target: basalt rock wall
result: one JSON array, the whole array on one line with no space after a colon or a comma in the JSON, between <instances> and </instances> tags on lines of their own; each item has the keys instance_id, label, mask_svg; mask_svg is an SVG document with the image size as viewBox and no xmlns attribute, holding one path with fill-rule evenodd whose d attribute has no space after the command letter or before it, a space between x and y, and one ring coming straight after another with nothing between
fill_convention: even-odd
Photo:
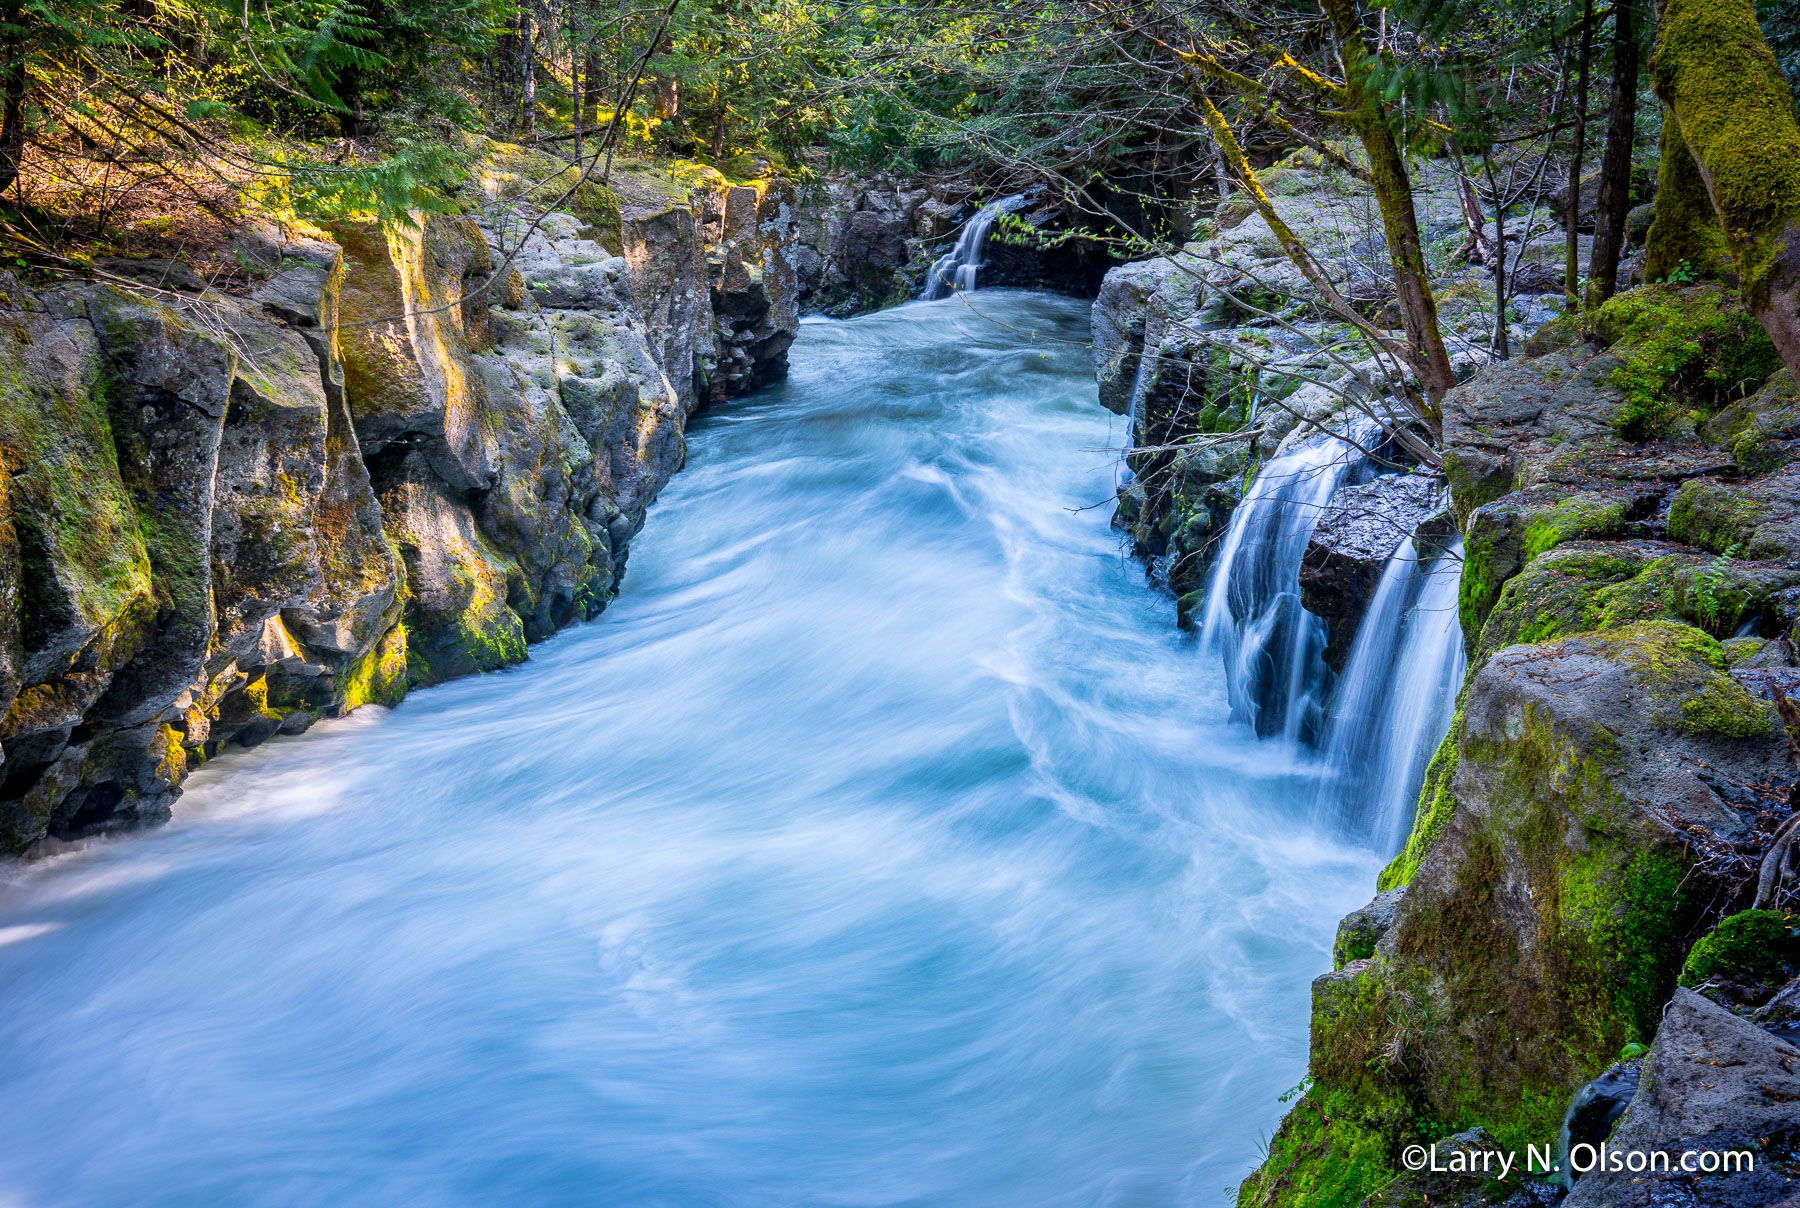
<instances>
[{"instance_id":1,"label":"basalt rock wall","mask_svg":"<svg viewBox=\"0 0 1800 1208\"><path fill-rule=\"evenodd\" d=\"M1444 400L1444 454L1455 514L1466 541L1459 602L1470 664L1456 717L1427 773L1411 837L1378 880L1376 902L1344 922L1332 969L1313 984L1309 1079L1238 1198L1244 1206L1423 1202L1402 1170L1407 1146L1471 1132L1516 1155L1554 1147L1571 1098L1593 1077L1644 1054L1645 1081L1616 1135L1618 1145L1646 1150L1690 1145L1726 1098L1737 1104L1759 1173L1670 1181L1580 1181L1570 1203L1787 1204L1800 1188L1800 1151L1757 1121L1795 1118L1779 1066L1787 1049L1755 1027L1771 988L1800 969L1794 881L1758 875L1795 811L1800 575L1797 390L1735 298L1716 286L1651 287L1614 297L1582 332L1563 320L1533 340L1534 356L1491 366ZM1469 1181L1431 1202L1520 1205L1555 1202L1560 1187ZM1729 1035L1768 1058L1748 1083L1768 1100L1723 1089ZM1758 946L1714 937L1755 923L1777 938ZM1677 980L1718 998L1719 1011L1676 989ZM1696 1029L1721 1038L1696 1058Z\"/></svg>"},{"instance_id":2,"label":"basalt rock wall","mask_svg":"<svg viewBox=\"0 0 1800 1208\"><path fill-rule=\"evenodd\" d=\"M799 220L797 259L801 305L807 312L843 317L905 302L919 296L934 260L954 242L958 233L979 208L977 198L1000 196L994 189L977 189L965 181L833 174L802 192L797 209ZM1025 190L1025 201L1014 214L1037 234L996 230L987 241L977 285L1040 289L1086 297L1095 297L1108 271L1118 264L1107 243L1086 233L1087 221L1040 186Z\"/></svg>"},{"instance_id":3,"label":"basalt rock wall","mask_svg":"<svg viewBox=\"0 0 1800 1208\"><path fill-rule=\"evenodd\" d=\"M429 216L409 226L342 225L323 238L290 238L267 226L240 232L241 257L262 269L247 296L81 284L33 290L0 273L6 385L0 408L0 850L10 853L167 816L188 772L212 758L423 685L525 659L528 644L606 607L648 506L683 461L685 421L698 408L781 376L798 321L798 218L791 188L780 183L696 190L687 204L625 210L610 246L572 215L549 214L508 260L497 233L473 217Z\"/></svg>"}]
</instances>

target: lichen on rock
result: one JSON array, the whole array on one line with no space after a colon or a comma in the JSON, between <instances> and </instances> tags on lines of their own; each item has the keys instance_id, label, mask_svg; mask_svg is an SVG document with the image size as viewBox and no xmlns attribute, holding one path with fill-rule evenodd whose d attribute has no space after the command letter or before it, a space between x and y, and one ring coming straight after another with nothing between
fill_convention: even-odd
<instances>
[{"instance_id":1,"label":"lichen on rock","mask_svg":"<svg viewBox=\"0 0 1800 1208\"><path fill-rule=\"evenodd\" d=\"M3 274L15 335L0 356L11 387L0 402L0 566L17 566L1 599L6 639L0 665L0 851L166 818L186 774L234 744L249 746L367 704L394 705L410 686L519 662L532 642L603 607L617 588L630 538L683 455L683 429L690 410L780 374L796 326L791 191L779 181L722 191L710 180L697 184L669 239L637 248L645 282L634 290L631 265L589 238L583 219L550 213L526 240L465 216L430 215L409 224L344 223L330 241L257 228L244 237L269 262L244 299L209 290L197 277L152 299L110 286L65 286L34 295ZM504 272L495 246L511 239L512 263Z\"/></svg>"}]
</instances>

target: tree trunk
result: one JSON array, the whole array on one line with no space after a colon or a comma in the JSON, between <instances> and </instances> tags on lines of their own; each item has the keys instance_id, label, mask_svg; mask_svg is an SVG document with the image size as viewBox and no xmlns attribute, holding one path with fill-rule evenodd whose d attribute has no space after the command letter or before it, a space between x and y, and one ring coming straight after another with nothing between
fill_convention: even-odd
<instances>
[{"instance_id":1,"label":"tree trunk","mask_svg":"<svg viewBox=\"0 0 1800 1208\"><path fill-rule=\"evenodd\" d=\"M576 133L578 151L580 146L581 132L587 119L585 109L585 91L581 71L581 58L572 54L570 64L571 71L570 92L572 107L573 126Z\"/></svg>"},{"instance_id":2,"label":"tree trunk","mask_svg":"<svg viewBox=\"0 0 1800 1208\"><path fill-rule=\"evenodd\" d=\"M1351 0L1321 0L1337 34L1346 72L1346 118L1362 143L1369 160L1370 174L1382 217L1402 321L1429 410L1435 419L1442 398L1456 383L1439 327L1434 297L1430 287L1411 185L1381 94L1364 88L1374 62L1364 41L1355 7Z\"/></svg>"},{"instance_id":3,"label":"tree trunk","mask_svg":"<svg viewBox=\"0 0 1800 1208\"><path fill-rule=\"evenodd\" d=\"M597 122L604 83L599 57L590 44L582 56L583 65L582 76L588 110L594 115Z\"/></svg>"},{"instance_id":4,"label":"tree trunk","mask_svg":"<svg viewBox=\"0 0 1800 1208\"><path fill-rule=\"evenodd\" d=\"M1763 37L1752 0L1665 0L1651 72L1653 88L1673 113L1720 221L1746 303L1768 332L1787 367L1800 376L1800 125L1788 84Z\"/></svg>"},{"instance_id":5,"label":"tree trunk","mask_svg":"<svg viewBox=\"0 0 1800 1208\"><path fill-rule=\"evenodd\" d=\"M536 110L535 33L534 20L522 1L519 12L519 58L520 98L524 136L528 141L535 136Z\"/></svg>"},{"instance_id":6,"label":"tree trunk","mask_svg":"<svg viewBox=\"0 0 1800 1208\"><path fill-rule=\"evenodd\" d=\"M1492 348L1496 358L1503 361L1510 359L1510 332L1507 320L1508 300L1507 277L1507 248L1505 224L1507 209L1503 203L1496 206L1496 244L1492 267L1495 291L1495 333Z\"/></svg>"},{"instance_id":7,"label":"tree trunk","mask_svg":"<svg viewBox=\"0 0 1800 1208\"><path fill-rule=\"evenodd\" d=\"M1585 151L1586 113L1589 100L1590 64L1592 46L1593 0L1584 0L1582 29L1579 45L1578 80L1572 145L1567 188L1569 203L1565 208L1565 309L1571 313L1580 306L1579 220L1582 163Z\"/></svg>"},{"instance_id":8,"label":"tree trunk","mask_svg":"<svg viewBox=\"0 0 1800 1208\"><path fill-rule=\"evenodd\" d=\"M24 107L32 80L27 68L24 31L20 24L23 14L9 14L15 31L5 38L3 44L4 65L0 67L0 75L4 84L4 97L0 107L0 193L12 188L20 173L25 142Z\"/></svg>"},{"instance_id":9,"label":"tree trunk","mask_svg":"<svg viewBox=\"0 0 1800 1208\"><path fill-rule=\"evenodd\" d=\"M1456 169L1459 200L1465 231L1465 245L1460 254L1466 263L1473 265L1487 265L1493 262L1494 248L1485 231L1485 214L1476 191L1468 176L1464 162L1455 142L1451 139L1448 148Z\"/></svg>"},{"instance_id":10,"label":"tree trunk","mask_svg":"<svg viewBox=\"0 0 1800 1208\"><path fill-rule=\"evenodd\" d=\"M343 136L352 141L361 138L365 132L365 118L358 72L346 72L343 82L339 86L348 92L346 111L339 116L340 129Z\"/></svg>"},{"instance_id":11,"label":"tree trunk","mask_svg":"<svg viewBox=\"0 0 1800 1208\"><path fill-rule=\"evenodd\" d=\"M1625 224L1630 205L1630 179L1639 79L1639 54L1633 4L1640 0L1618 0L1615 10L1613 72L1607 140L1597 201L1596 228L1588 275L1587 306L1591 309L1605 302L1616 291L1619 262L1624 242Z\"/></svg>"},{"instance_id":12,"label":"tree trunk","mask_svg":"<svg viewBox=\"0 0 1800 1208\"><path fill-rule=\"evenodd\" d=\"M1698 278L1714 278L1730 272L1730 259L1722 230L1699 171L1683 139L1678 121L1672 113L1665 115L1660 142L1658 180L1653 221L1646 240L1645 282L1663 281L1681 270Z\"/></svg>"}]
</instances>

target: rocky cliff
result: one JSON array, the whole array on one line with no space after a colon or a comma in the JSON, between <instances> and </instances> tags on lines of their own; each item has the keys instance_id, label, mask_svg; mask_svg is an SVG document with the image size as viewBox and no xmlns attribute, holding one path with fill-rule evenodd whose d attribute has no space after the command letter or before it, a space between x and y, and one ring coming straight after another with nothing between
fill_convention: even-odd
<instances>
[{"instance_id":1,"label":"rocky cliff","mask_svg":"<svg viewBox=\"0 0 1800 1208\"><path fill-rule=\"evenodd\" d=\"M519 240L478 218L433 216L404 229L352 223L302 239L265 227L240 232L237 251L258 280L242 297L203 288L135 290L94 283L29 289L3 274L6 389L0 409L0 851L166 818L187 773L235 744L249 746L424 684L524 660L528 644L606 607L650 502L683 461L685 421L703 403L736 395L781 374L798 321L798 218L791 188L775 181L752 187L696 187L686 202L625 207L604 232L566 214L548 214L508 262L496 250Z\"/></svg>"},{"instance_id":2,"label":"rocky cliff","mask_svg":"<svg viewBox=\"0 0 1800 1208\"><path fill-rule=\"evenodd\" d=\"M934 259L949 246L978 207L974 199L979 190L967 181L831 174L799 195L798 261L801 302L804 310L842 318L919 297ZM1107 272L1116 264L1105 242L1084 236L1085 220L1039 185L1028 189L1016 217L1043 238L997 231L987 242L979 285L1045 289L1085 297L1095 296Z\"/></svg>"},{"instance_id":3,"label":"rocky cliff","mask_svg":"<svg viewBox=\"0 0 1800 1208\"><path fill-rule=\"evenodd\" d=\"M1800 497L1795 492L1800 423L1794 386L1737 300L1717 286L1653 287L1615 297L1585 334L1563 320L1534 340L1535 357L1489 367L1445 401L1445 458L1466 549L1460 604L1470 660L1459 711L1428 773L1411 838L1380 879L1378 901L1345 921L1333 970L1314 983L1309 1080L1238 1199L1244 1205L1434 1202L1538 1204L1561 1189L1465 1180L1451 1193L1396 1176L1404 1146L1448 1137L1514 1151L1555 1144L1571 1099L1590 1078L1656 1044L1619 1136L1646 1150L1732 1136L1762 1156L1758 1177L1578 1181L1573 1203L1781 1204L1800 1189L1800 1158L1790 1125L1793 1050L1726 1012L1674 994L1678 977L1742 1014L1768 1010L1800 965L1792 882L1781 877L1781 843L1794 812L1800 598ZM1725 1111L1717 1059L1693 1077L1695 1034L1756 1054L1762 1090Z\"/></svg>"}]
</instances>

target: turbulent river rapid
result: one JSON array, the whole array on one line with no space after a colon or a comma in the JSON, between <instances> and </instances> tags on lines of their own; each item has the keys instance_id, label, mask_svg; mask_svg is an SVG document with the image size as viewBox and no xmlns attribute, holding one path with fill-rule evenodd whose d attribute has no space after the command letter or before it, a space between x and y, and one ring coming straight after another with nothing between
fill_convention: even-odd
<instances>
[{"instance_id":1,"label":"turbulent river rapid","mask_svg":"<svg viewBox=\"0 0 1800 1208\"><path fill-rule=\"evenodd\" d=\"M70 1205L1142 1206L1227 1203L1304 1072L1309 979L1326 969L1334 920L1367 899L1380 856L1314 828L1314 781L1298 748L1230 723L1222 669L1184 635L1108 525L1124 425L1095 402L1083 304L1015 291L987 291L803 329L787 384L707 415L691 431L689 461L654 508L611 609L533 649L528 665L432 689L216 763L193 777L171 824L0 871L0 1208Z\"/></svg>"}]
</instances>

